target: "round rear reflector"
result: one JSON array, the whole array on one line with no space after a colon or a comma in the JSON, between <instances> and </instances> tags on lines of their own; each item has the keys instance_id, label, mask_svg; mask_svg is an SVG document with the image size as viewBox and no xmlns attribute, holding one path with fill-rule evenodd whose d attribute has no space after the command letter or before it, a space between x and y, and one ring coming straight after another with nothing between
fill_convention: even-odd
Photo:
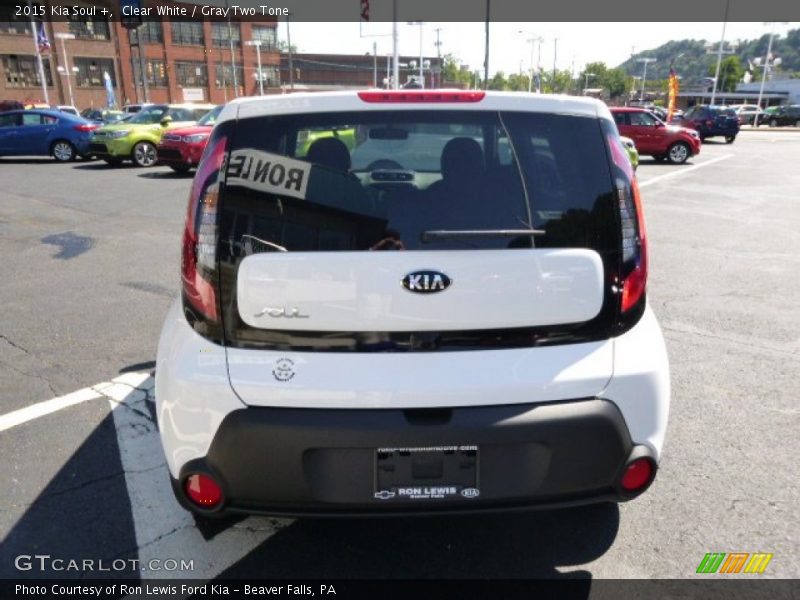
<instances>
[{"instance_id":1,"label":"round rear reflector","mask_svg":"<svg viewBox=\"0 0 800 600\"><path fill-rule=\"evenodd\" d=\"M653 472L653 466L651 460L644 458L638 458L629 464L626 468L621 480L620 484L623 489L628 492L635 492L640 490L650 482Z\"/></svg>"},{"instance_id":2,"label":"round rear reflector","mask_svg":"<svg viewBox=\"0 0 800 600\"><path fill-rule=\"evenodd\" d=\"M195 474L188 477L185 482L185 490L189 498L197 505L203 508L212 508L218 505L221 501L223 496L221 486L211 477L204 474Z\"/></svg>"}]
</instances>

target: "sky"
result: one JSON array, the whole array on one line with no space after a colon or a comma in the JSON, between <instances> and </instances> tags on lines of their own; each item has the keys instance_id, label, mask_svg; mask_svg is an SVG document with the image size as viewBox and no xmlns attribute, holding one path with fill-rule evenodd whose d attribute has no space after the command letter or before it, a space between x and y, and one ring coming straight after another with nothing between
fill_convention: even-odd
<instances>
[{"instance_id":1,"label":"sky","mask_svg":"<svg viewBox=\"0 0 800 600\"><path fill-rule=\"evenodd\" d=\"M670 40L685 39L704 39L716 44L722 37L724 23L490 23L490 77L499 70L508 73L530 70L531 45L524 40L534 37L544 37L541 47L541 66L552 70L557 38L556 64L558 69L574 69L577 74L587 62L601 61L610 66L615 66L626 60L632 53L654 48ZM371 53L375 41L379 57L392 53L391 23L325 23L291 22L291 42L301 52L361 54ZM473 70L483 71L484 53L484 23L423 23L423 51L426 56L436 56L436 29L440 27L441 54L452 53ZM725 41L729 42L739 39L753 39L770 32L771 24L731 22L726 24ZM400 54L420 55L419 26L402 23L398 26ZM776 34L783 34L790 29L800 27L800 23L775 24ZM279 39L286 40L286 22L279 24Z\"/></svg>"}]
</instances>

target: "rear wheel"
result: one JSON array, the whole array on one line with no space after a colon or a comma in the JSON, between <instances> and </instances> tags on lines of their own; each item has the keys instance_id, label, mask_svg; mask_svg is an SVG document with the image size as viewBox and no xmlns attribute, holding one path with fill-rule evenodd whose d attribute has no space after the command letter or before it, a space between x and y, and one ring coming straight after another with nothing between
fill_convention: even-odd
<instances>
[{"instance_id":1,"label":"rear wheel","mask_svg":"<svg viewBox=\"0 0 800 600\"><path fill-rule=\"evenodd\" d=\"M186 165L175 165L169 164L170 168L174 171L178 173L184 174L189 172L191 168L190 166Z\"/></svg>"},{"instance_id":2,"label":"rear wheel","mask_svg":"<svg viewBox=\"0 0 800 600\"><path fill-rule=\"evenodd\" d=\"M145 141L136 143L133 148L132 157L133 161L137 166L144 167L151 167L155 165L157 159L156 148L152 143Z\"/></svg>"},{"instance_id":3,"label":"rear wheel","mask_svg":"<svg viewBox=\"0 0 800 600\"><path fill-rule=\"evenodd\" d=\"M735 141L736 137L737 136L732 135L724 137L727 144L731 144Z\"/></svg>"},{"instance_id":4,"label":"rear wheel","mask_svg":"<svg viewBox=\"0 0 800 600\"><path fill-rule=\"evenodd\" d=\"M58 140L52 144L51 152L56 161L62 162L67 162L73 160L76 156L76 151L73 145L69 141L63 140Z\"/></svg>"},{"instance_id":5,"label":"rear wheel","mask_svg":"<svg viewBox=\"0 0 800 600\"><path fill-rule=\"evenodd\" d=\"M771 119L769 122L769 127L776 127L778 124L777 120L775 119Z\"/></svg>"},{"instance_id":6,"label":"rear wheel","mask_svg":"<svg viewBox=\"0 0 800 600\"><path fill-rule=\"evenodd\" d=\"M673 164L681 164L687 161L691 153L689 146L683 142L676 142L668 149L668 159Z\"/></svg>"}]
</instances>

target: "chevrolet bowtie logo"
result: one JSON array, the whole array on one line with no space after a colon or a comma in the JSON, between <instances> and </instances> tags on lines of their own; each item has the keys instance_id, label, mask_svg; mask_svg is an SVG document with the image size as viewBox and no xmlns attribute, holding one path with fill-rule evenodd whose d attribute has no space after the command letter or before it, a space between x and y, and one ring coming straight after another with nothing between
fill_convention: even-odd
<instances>
[{"instance_id":1,"label":"chevrolet bowtie logo","mask_svg":"<svg viewBox=\"0 0 800 600\"><path fill-rule=\"evenodd\" d=\"M386 490L382 490L374 493L374 497L377 499L386 500L395 497L395 492L390 491Z\"/></svg>"}]
</instances>

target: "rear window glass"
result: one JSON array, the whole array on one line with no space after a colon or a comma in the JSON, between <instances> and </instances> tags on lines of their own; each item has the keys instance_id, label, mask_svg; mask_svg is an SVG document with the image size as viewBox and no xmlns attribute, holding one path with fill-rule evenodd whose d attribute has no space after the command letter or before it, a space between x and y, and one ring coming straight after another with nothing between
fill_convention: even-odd
<instances>
[{"instance_id":1,"label":"rear window glass","mask_svg":"<svg viewBox=\"0 0 800 600\"><path fill-rule=\"evenodd\" d=\"M225 170L225 188L222 198L221 251L232 259L256 252L476 249L542 247L585 247L613 251L616 247L612 186L604 139L597 119L553 114L415 110L314 114L251 118L237 122ZM529 230L543 230L544 235L462 235L464 231ZM433 231L447 233L443 236L429 235Z\"/></svg>"}]
</instances>

